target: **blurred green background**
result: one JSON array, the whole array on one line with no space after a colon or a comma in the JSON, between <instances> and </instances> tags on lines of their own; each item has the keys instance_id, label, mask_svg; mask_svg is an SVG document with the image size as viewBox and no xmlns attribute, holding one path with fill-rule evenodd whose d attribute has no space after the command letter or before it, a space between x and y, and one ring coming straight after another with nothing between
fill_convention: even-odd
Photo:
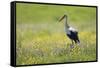
<instances>
[{"instance_id":1,"label":"blurred green background","mask_svg":"<svg viewBox=\"0 0 100 68\"><path fill-rule=\"evenodd\" d=\"M55 63L71 62L84 61L92 61L96 60L96 7L89 7L71 6L55 5L37 4L19 3L17 3L16 6L16 21L17 39L17 48L16 46L17 52L17 65L32 64L38 64ZM73 27L77 29L79 32L79 37L81 42L80 46L74 45L76 46L72 49L70 49L70 45L71 41L70 40L66 35L64 31L64 23L63 21L61 22L58 21L60 17L64 15L65 14L69 15L68 16L68 24Z\"/></svg>"}]
</instances>

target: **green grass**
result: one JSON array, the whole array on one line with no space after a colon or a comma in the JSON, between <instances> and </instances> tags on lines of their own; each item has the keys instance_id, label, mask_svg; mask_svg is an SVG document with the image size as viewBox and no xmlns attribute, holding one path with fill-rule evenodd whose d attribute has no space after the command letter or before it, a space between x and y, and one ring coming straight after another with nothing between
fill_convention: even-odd
<instances>
[{"instance_id":1,"label":"green grass","mask_svg":"<svg viewBox=\"0 0 100 68\"><path fill-rule=\"evenodd\" d=\"M30 4L21 4L17 3L17 23L16 28L17 34L17 38L16 43L17 41L16 50L17 50L16 53L17 53L16 58L17 65L32 64L40 64L57 63L69 62L84 61L91 61L96 60L96 8L88 7L80 7L68 6L44 5ZM62 22L58 22L58 20L63 14L67 14L68 16L68 24L78 29L79 33L79 37L81 42L80 46L76 45L75 44L73 49L70 48L71 41L66 35L64 31L64 23Z\"/></svg>"}]
</instances>

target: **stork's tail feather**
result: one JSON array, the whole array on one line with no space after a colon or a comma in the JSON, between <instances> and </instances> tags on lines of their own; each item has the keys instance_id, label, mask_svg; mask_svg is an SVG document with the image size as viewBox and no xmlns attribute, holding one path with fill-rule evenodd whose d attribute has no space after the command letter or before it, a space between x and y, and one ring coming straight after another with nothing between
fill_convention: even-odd
<instances>
[{"instance_id":1,"label":"stork's tail feather","mask_svg":"<svg viewBox=\"0 0 100 68\"><path fill-rule=\"evenodd\" d=\"M75 40L76 45L77 44L80 44L80 40Z\"/></svg>"}]
</instances>

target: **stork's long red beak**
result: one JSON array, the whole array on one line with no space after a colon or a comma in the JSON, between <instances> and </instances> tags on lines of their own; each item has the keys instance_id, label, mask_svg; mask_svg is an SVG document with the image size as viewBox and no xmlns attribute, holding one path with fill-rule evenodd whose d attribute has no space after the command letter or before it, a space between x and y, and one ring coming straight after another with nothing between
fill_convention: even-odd
<instances>
[{"instance_id":1,"label":"stork's long red beak","mask_svg":"<svg viewBox=\"0 0 100 68\"><path fill-rule=\"evenodd\" d=\"M59 20L59 22L63 20L65 16L66 15L62 16Z\"/></svg>"},{"instance_id":2,"label":"stork's long red beak","mask_svg":"<svg viewBox=\"0 0 100 68\"><path fill-rule=\"evenodd\" d=\"M62 16L59 20L59 22L63 20L62 19L66 16Z\"/></svg>"}]
</instances>

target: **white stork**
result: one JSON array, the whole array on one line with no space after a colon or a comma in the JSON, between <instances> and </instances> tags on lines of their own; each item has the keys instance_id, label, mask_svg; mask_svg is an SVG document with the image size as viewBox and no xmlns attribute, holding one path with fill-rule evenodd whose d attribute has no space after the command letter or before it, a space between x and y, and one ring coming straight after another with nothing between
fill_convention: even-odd
<instances>
[{"instance_id":1,"label":"white stork","mask_svg":"<svg viewBox=\"0 0 100 68\"><path fill-rule=\"evenodd\" d=\"M59 21L59 22L63 20L64 18L65 29L66 35L71 39L72 43L73 46L74 42L76 43L74 44L79 44L80 42L79 38L78 37L78 31L72 27L69 26L67 22L67 15L65 15L61 17Z\"/></svg>"}]
</instances>

